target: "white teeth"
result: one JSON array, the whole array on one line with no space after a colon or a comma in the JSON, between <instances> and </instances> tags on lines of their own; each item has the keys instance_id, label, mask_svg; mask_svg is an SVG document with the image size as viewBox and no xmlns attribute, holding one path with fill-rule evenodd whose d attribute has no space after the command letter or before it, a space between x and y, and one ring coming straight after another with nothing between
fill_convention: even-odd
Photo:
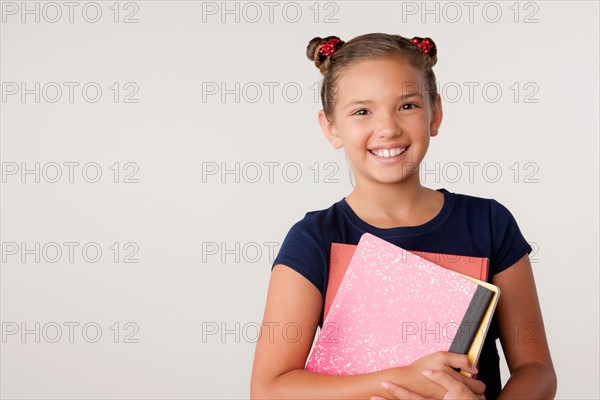
<instances>
[{"instance_id":1,"label":"white teeth","mask_svg":"<svg viewBox=\"0 0 600 400\"><path fill-rule=\"evenodd\" d=\"M387 149L372 151L371 152L377 155L377 156L387 158L396 156L404 152L406 148L404 147L398 147L400 148L396 148L389 150Z\"/></svg>"}]
</instances>

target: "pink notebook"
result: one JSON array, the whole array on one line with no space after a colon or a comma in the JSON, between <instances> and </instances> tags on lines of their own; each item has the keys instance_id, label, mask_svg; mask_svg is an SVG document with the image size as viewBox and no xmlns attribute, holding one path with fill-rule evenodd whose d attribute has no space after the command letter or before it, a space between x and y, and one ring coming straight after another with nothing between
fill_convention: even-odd
<instances>
[{"instance_id":1,"label":"pink notebook","mask_svg":"<svg viewBox=\"0 0 600 400\"><path fill-rule=\"evenodd\" d=\"M358 244L306 364L305 369L321 373L350 375L373 372L389 368L405 366L426 355L438 351L449 351L466 354L473 340L474 335L490 304L494 292L461 275L437 265L419 256L368 233L364 233Z\"/></svg>"},{"instance_id":2,"label":"pink notebook","mask_svg":"<svg viewBox=\"0 0 600 400\"><path fill-rule=\"evenodd\" d=\"M464 274L483 281L487 281L489 265L489 258L468 256L409 250L413 253L447 269ZM357 246L353 244L338 243L334 242L331 246L330 254L329 275L324 306L323 319L325 319L343 278L347 268Z\"/></svg>"}]
</instances>

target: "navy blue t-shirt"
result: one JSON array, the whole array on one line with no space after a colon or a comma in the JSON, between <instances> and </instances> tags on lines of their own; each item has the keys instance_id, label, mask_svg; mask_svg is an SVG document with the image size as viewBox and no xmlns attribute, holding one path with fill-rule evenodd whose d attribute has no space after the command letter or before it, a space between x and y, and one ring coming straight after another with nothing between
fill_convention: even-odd
<instances>
[{"instance_id":1,"label":"navy blue t-shirt","mask_svg":"<svg viewBox=\"0 0 600 400\"><path fill-rule=\"evenodd\" d=\"M377 228L361 220L343 198L327 209L307 212L304 218L293 225L287 234L272 265L283 264L297 271L317 287L322 294L324 303L328 279L331 242L357 244L363 233L368 232L407 250L420 251L490 258L489 280L533 250L521 233L516 221L508 209L496 200L454 193L442 188L437 190L444 194L443 207L433 219L419 226L388 228ZM478 378L487 385L485 399L495 399L501 391L501 382L497 347L498 329L495 316L489 328L480 357ZM319 326L322 327L322 311Z\"/></svg>"}]
</instances>

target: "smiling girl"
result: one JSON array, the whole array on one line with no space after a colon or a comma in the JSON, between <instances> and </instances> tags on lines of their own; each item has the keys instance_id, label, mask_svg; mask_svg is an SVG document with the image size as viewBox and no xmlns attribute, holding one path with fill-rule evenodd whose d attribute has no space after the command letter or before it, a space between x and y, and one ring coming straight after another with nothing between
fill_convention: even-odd
<instances>
[{"instance_id":1,"label":"smiling girl","mask_svg":"<svg viewBox=\"0 0 600 400\"><path fill-rule=\"evenodd\" d=\"M556 391L556 378L548 347L534 280L528 256L532 249L526 241L510 211L497 200L450 192L443 188L429 189L420 184L419 166L427 153L431 137L438 135L442 120L442 105L432 68L437 62L437 48L430 38L406 38L396 35L373 33L359 36L347 42L335 36L311 39L306 54L324 76L321 92L322 107L317 116L324 135L335 149L344 149L356 182L352 192L326 209L310 211L290 228L273 264L263 320L263 330L257 343L251 380L251 397L257 399L275 398L362 399L375 397L411 399L434 398L439 399L552 398ZM323 308L329 273L330 246L333 242L355 244L366 231L405 249L489 258L489 281L500 287L502 293L481 353L477 380L463 376L456 369L477 373L465 355L441 352L426 356L409 365L361 375L326 375L303 370L316 330L323 322ZM502 390L496 341L499 337L512 376ZM514 327L535 327L534 340L515 339ZM289 326L294 326L300 335L288 334Z\"/></svg>"}]
</instances>

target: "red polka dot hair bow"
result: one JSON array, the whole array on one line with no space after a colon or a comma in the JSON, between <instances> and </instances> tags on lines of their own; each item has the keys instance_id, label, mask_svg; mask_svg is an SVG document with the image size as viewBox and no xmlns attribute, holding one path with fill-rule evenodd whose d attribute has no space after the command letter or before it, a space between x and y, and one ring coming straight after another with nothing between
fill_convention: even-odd
<instances>
[{"instance_id":1,"label":"red polka dot hair bow","mask_svg":"<svg viewBox=\"0 0 600 400\"><path fill-rule=\"evenodd\" d=\"M341 40L337 37L333 37L327 41L328 40L323 40L319 49L319 61L323 62L326 58L332 54L344 44L345 42Z\"/></svg>"},{"instance_id":2,"label":"red polka dot hair bow","mask_svg":"<svg viewBox=\"0 0 600 400\"><path fill-rule=\"evenodd\" d=\"M413 37L410 41L423 52L428 55L434 47L434 44L428 39L430 38Z\"/></svg>"}]
</instances>

